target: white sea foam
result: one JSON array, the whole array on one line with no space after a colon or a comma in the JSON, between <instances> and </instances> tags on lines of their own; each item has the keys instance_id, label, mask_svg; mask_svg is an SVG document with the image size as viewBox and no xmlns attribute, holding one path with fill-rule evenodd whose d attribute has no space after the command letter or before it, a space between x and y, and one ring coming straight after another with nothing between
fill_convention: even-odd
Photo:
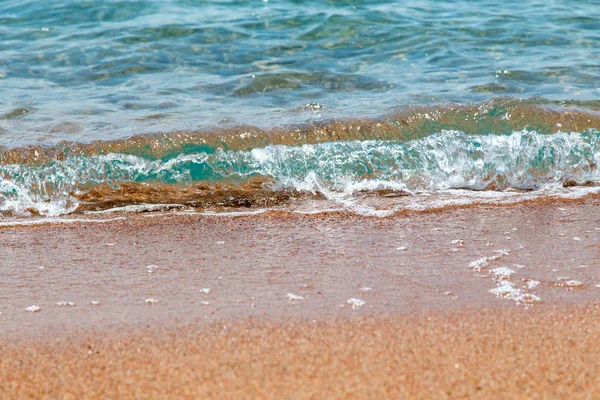
<instances>
[{"instance_id":1,"label":"white sea foam","mask_svg":"<svg viewBox=\"0 0 600 400\"><path fill-rule=\"evenodd\" d=\"M246 216L258 215L263 214L271 210L269 209L257 209L259 210L243 211L230 211L216 212L212 211L198 212L180 212L176 214L193 214L209 216L220 216L224 217L225 216L229 217Z\"/></svg>"},{"instance_id":2,"label":"white sea foam","mask_svg":"<svg viewBox=\"0 0 600 400\"><path fill-rule=\"evenodd\" d=\"M498 297L501 297L507 299L512 300L519 304L527 304L536 303L541 301L540 297L534 294L522 291L522 290L515 287L514 283L505 280L501 280L496 288L490 289L490 292Z\"/></svg>"},{"instance_id":3,"label":"white sea foam","mask_svg":"<svg viewBox=\"0 0 600 400\"><path fill-rule=\"evenodd\" d=\"M0 221L0 226L10 227L13 226L28 226L50 224L63 224L86 223L105 223L112 222L126 219L122 217L107 219L99 219L77 218L51 217L43 217L45 218L25 219L12 219Z\"/></svg>"},{"instance_id":4,"label":"white sea foam","mask_svg":"<svg viewBox=\"0 0 600 400\"><path fill-rule=\"evenodd\" d=\"M304 297L299 295L297 295L293 293L288 293L287 295L286 293L286 298L291 301L297 301L304 300Z\"/></svg>"},{"instance_id":5,"label":"white sea foam","mask_svg":"<svg viewBox=\"0 0 600 400\"><path fill-rule=\"evenodd\" d=\"M508 279L515 273L515 271L507 267L498 267L500 268L495 268L490 271L493 274L494 278L499 280Z\"/></svg>"},{"instance_id":6,"label":"white sea foam","mask_svg":"<svg viewBox=\"0 0 600 400\"><path fill-rule=\"evenodd\" d=\"M527 281L527 288L529 289L533 289L540 285L541 283L540 281L532 279L531 279Z\"/></svg>"},{"instance_id":7,"label":"white sea foam","mask_svg":"<svg viewBox=\"0 0 600 400\"><path fill-rule=\"evenodd\" d=\"M155 272L153 271L159 268L157 265L147 265L146 268L147 269L147 273L151 274L151 273Z\"/></svg>"},{"instance_id":8,"label":"white sea foam","mask_svg":"<svg viewBox=\"0 0 600 400\"><path fill-rule=\"evenodd\" d=\"M255 175L269 176L273 178L275 190L290 189L324 195L330 203L339 205L346 211L369 216L384 217L406 209L419 210L469 204L507 204L541 197L576 198L600 192L600 187L584 186L564 188L561 183L566 180L582 183L600 181L600 174L594 166L600 164L600 142L598 134L559 132L550 136L525 130L506 135L468 135L460 131L443 130L428 136L409 141L380 140L338 141L293 146L270 145L245 151L225 150L221 148L189 154L183 154L163 160L116 153L71 157L40 165L0 164L0 210L26 216L32 210L45 216L55 216L75 211L79 202L71 195L78 187L105 184L117 186L121 182L152 182L188 184L196 180L226 181L246 178ZM98 213L156 211L184 208L181 204L142 204L112 208ZM381 190L410 195L399 200L390 200L388 206L374 205L362 198L361 193ZM196 170L207 171L205 176L194 175ZM530 192L519 192L512 189L534 189Z\"/></svg>"},{"instance_id":9,"label":"white sea foam","mask_svg":"<svg viewBox=\"0 0 600 400\"><path fill-rule=\"evenodd\" d=\"M563 283L566 284L564 285L571 287L578 287L583 286L584 283L582 281L576 280L569 280Z\"/></svg>"},{"instance_id":10,"label":"white sea foam","mask_svg":"<svg viewBox=\"0 0 600 400\"><path fill-rule=\"evenodd\" d=\"M111 208L102 210L94 211L86 211L85 214L91 214L89 215L98 214L123 213L138 213L149 212L166 211L176 209L181 209L187 206L180 204L134 204L136 205L131 205L116 207Z\"/></svg>"},{"instance_id":11,"label":"white sea foam","mask_svg":"<svg viewBox=\"0 0 600 400\"><path fill-rule=\"evenodd\" d=\"M351 298L347 300L347 303L351 306L354 311L357 308L364 306L366 303L364 300L356 298Z\"/></svg>"},{"instance_id":12,"label":"white sea foam","mask_svg":"<svg viewBox=\"0 0 600 400\"><path fill-rule=\"evenodd\" d=\"M489 266L491 262L498 260L501 258L510 254L510 250L506 249L502 249L500 250L495 250L496 254L492 256L487 256L471 262L469 265L469 267L476 271L481 271Z\"/></svg>"}]
</instances>

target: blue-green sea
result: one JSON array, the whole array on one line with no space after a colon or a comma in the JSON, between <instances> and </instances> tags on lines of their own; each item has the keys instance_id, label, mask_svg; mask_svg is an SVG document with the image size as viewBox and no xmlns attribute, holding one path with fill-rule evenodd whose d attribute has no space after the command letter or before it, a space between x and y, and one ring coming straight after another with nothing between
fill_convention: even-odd
<instances>
[{"instance_id":1,"label":"blue-green sea","mask_svg":"<svg viewBox=\"0 0 600 400\"><path fill-rule=\"evenodd\" d=\"M596 1L311 1L276 0L214 1L170 0L152 1L0 0L0 211L5 215L57 215L116 206L171 203L179 198L173 191L186 191L182 205L221 210L222 201L203 201L221 190L229 197L243 195L255 200L234 203L250 209L274 202L256 200L289 191L292 198L307 196L356 211L380 209L384 197L394 193L404 201L386 209L396 210L432 196L451 203L453 198L523 194L572 196L593 193L600 180L600 4ZM260 189L260 195L248 195L248 186ZM379 197L377 205L363 196Z\"/></svg>"}]
</instances>

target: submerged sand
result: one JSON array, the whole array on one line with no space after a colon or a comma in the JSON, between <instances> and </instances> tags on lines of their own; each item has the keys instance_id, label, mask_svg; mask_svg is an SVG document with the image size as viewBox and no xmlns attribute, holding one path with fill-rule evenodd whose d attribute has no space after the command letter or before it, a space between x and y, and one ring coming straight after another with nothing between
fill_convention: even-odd
<instances>
[{"instance_id":1,"label":"submerged sand","mask_svg":"<svg viewBox=\"0 0 600 400\"><path fill-rule=\"evenodd\" d=\"M575 398L593 398L599 389L598 302L600 291L600 200L592 198L576 202L533 202L501 207L481 206L400 215L379 219L340 213L310 215L275 213L241 217L164 214L144 214L103 222L4 227L0 231L0 274L2 281L0 300L0 398L349 398ZM40 308L36 313L26 311L32 304Z\"/></svg>"},{"instance_id":2,"label":"submerged sand","mask_svg":"<svg viewBox=\"0 0 600 400\"><path fill-rule=\"evenodd\" d=\"M578 303L596 300L600 294L600 232L599 199L580 202L533 203L502 207L471 207L428 213L413 213L380 219L337 213L311 215L272 213L244 217L146 214L106 222L0 228L0 275L4 281L0 299L0 334L21 336L46 330L137 325L170 321L191 322L252 317L324 317L389 313L409 313L426 310L452 310L467 307L511 307ZM33 304L41 309L33 314L24 310ZM349 299L360 299L363 303L348 304Z\"/></svg>"}]
</instances>

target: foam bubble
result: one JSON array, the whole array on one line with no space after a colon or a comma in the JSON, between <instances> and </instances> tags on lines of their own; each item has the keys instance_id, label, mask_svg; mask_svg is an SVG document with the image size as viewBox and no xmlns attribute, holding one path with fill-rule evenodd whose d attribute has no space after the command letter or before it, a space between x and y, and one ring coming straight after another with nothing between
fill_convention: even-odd
<instances>
[{"instance_id":1,"label":"foam bubble","mask_svg":"<svg viewBox=\"0 0 600 400\"><path fill-rule=\"evenodd\" d=\"M490 289L490 292L498 297L501 297L507 299L512 300L519 304L528 304L540 302L541 298L534 294L522 291L522 290L515 287L514 283L505 280L501 280L496 288Z\"/></svg>"},{"instance_id":2,"label":"foam bubble","mask_svg":"<svg viewBox=\"0 0 600 400\"><path fill-rule=\"evenodd\" d=\"M137 213L152 212L165 211L175 209L180 209L186 207L181 204L136 204L134 205L129 205L110 208L104 210L92 211L86 211L85 214L91 214L89 215L98 214L121 213Z\"/></svg>"},{"instance_id":3,"label":"foam bubble","mask_svg":"<svg viewBox=\"0 0 600 400\"><path fill-rule=\"evenodd\" d=\"M531 279L527 281L527 288L529 289L533 289L540 285L541 283L540 281L532 279Z\"/></svg>"},{"instance_id":4,"label":"foam bubble","mask_svg":"<svg viewBox=\"0 0 600 400\"><path fill-rule=\"evenodd\" d=\"M49 224L64 224L87 223L107 223L124 219L124 217L113 218L109 219L99 219L77 218L43 217L45 218L27 219L12 219L0 221L0 226L10 227L17 226L31 226Z\"/></svg>"},{"instance_id":5,"label":"foam bubble","mask_svg":"<svg viewBox=\"0 0 600 400\"><path fill-rule=\"evenodd\" d=\"M569 280L563 283L566 284L564 285L571 287L578 287L583 286L583 282L582 282L578 280Z\"/></svg>"},{"instance_id":6,"label":"foam bubble","mask_svg":"<svg viewBox=\"0 0 600 400\"><path fill-rule=\"evenodd\" d=\"M496 255L483 257L477 260L473 261L469 264L469 267L476 271L481 271L489 266L490 263L510 254L510 250L506 249L501 249L499 250L495 250Z\"/></svg>"},{"instance_id":7,"label":"foam bubble","mask_svg":"<svg viewBox=\"0 0 600 400\"><path fill-rule=\"evenodd\" d=\"M153 271L159 268L157 265L149 265L145 268L147 269L147 273L153 273Z\"/></svg>"},{"instance_id":8,"label":"foam bubble","mask_svg":"<svg viewBox=\"0 0 600 400\"><path fill-rule=\"evenodd\" d=\"M366 303L364 300L356 298L351 298L347 300L347 303L351 306L354 311L357 308L364 306Z\"/></svg>"},{"instance_id":9,"label":"foam bubble","mask_svg":"<svg viewBox=\"0 0 600 400\"><path fill-rule=\"evenodd\" d=\"M499 280L508 279L515 273L515 271L507 267L501 267L493 269L490 271L494 276L495 278Z\"/></svg>"},{"instance_id":10,"label":"foam bubble","mask_svg":"<svg viewBox=\"0 0 600 400\"><path fill-rule=\"evenodd\" d=\"M288 293L287 295L286 293L286 298L291 301L297 301L304 300L304 297L299 295L297 295L293 293Z\"/></svg>"}]
</instances>

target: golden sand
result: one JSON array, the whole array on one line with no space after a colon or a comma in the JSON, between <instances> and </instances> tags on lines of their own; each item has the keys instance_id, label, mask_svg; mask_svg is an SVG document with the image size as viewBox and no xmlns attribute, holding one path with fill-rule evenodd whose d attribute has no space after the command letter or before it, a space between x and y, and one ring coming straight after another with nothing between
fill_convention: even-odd
<instances>
[{"instance_id":1,"label":"golden sand","mask_svg":"<svg viewBox=\"0 0 600 400\"><path fill-rule=\"evenodd\" d=\"M599 231L598 198L578 202L525 203L507 207L456 208L434 213L413 213L380 219L333 213L312 216L277 213L236 218L192 215L142 215L98 223L0 228L0 399L293 398L435 399L440 398L600 398ZM510 282L521 293L540 297L526 308L515 296L498 296L490 291ZM367 302L354 311L347 301L357 296ZM39 312L25 312L30 305L40 306ZM289 292L305 300L288 300ZM156 298L158 302L148 305L146 298Z\"/></svg>"},{"instance_id":2,"label":"golden sand","mask_svg":"<svg viewBox=\"0 0 600 400\"><path fill-rule=\"evenodd\" d=\"M503 310L473 310L460 312L386 316L324 321L301 320L272 322L247 321L232 323L216 322L203 328L193 327L147 328L125 333L87 334L40 338L0 344L0 397L4 399L33 398L73 399L214 398L290 398L295 399L328 398L382 399L419 398L427 399L458 398L570 398L594 399L600 392L600 317L598 304L558 309L544 307Z\"/></svg>"}]
</instances>

